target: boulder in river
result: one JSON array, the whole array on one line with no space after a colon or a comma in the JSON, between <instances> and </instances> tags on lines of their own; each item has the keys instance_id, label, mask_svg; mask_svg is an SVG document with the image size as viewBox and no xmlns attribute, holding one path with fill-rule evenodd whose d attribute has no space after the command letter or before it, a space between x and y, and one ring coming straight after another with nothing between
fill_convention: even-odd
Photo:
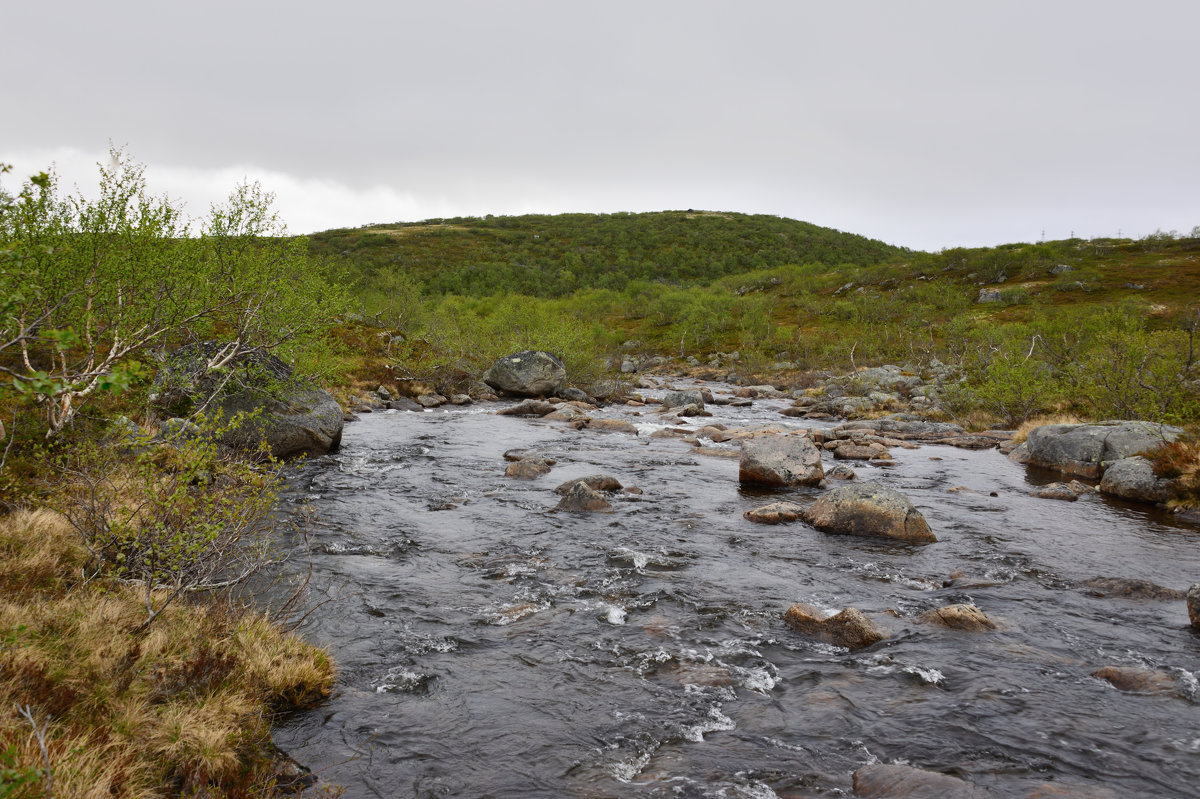
<instances>
[{"instance_id":1,"label":"boulder in river","mask_svg":"<svg viewBox=\"0 0 1200 799\"><path fill-rule=\"evenodd\" d=\"M776 524L795 521L803 517L803 506L788 501L781 501L772 503L747 511L743 515L747 520L758 523L771 524Z\"/></svg>"},{"instance_id":2,"label":"boulder in river","mask_svg":"<svg viewBox=\"0 0 1200 799\"><path fill-rule=\"evenodd\" d=\"M505 471L505 476L518 479L531 480L550 472L553 461L537 458L524 458L509 464Z\"/></svg>"},{"instance_id":3,"label":"boulder in river","mask_svg":"<svg viewBox=\"0 0 1200 799\"><path fill-rule=\"evenodd\" d=\"M153 407L169 416L186 416L203 407L211 419L228 420L239 414L251 415L249 420L222 434L218 441L234 449L254 453L264 443L275 458L286 458L299 455L318 455L337 450L340 445L344 422L342 409L334 398L325 390L299 384L293 377L292 369L278 358L261 349L245 349L220 368L209 367L230 345L213 340L182 347L171 354L155 379L155 392L151 399Z\"/></svg>"},{"instance_id":4,"label":"boulder in river","mask_svg":"<svg viewBox=\"0 0 1200 799\"><path fill-rule=\"evenodd\" d=\"M674 410L680 415L699 415L705 412L705 403L701 390L692 389L680 391L667 391L662 400L662 406L664 410Z\"/></svg>"},{"instance_id":5,"label":"boulder in river","mask_svg":"<svg viewBox=\"0 0 1200 799\"><path fill-rule=\"evenodd\" d=\"M564 496L557 506L555 510L570 512L612 512L612 506L601 493L589 487L581 481L575 481Z\"/></svg>"},{"instance_id":6,"label":"boulder in river","mask_svg":"<svg viewBox=\"0 0 1200 799\"><path fill-rule=\"evenodd\" d=\"M996 629L996 625L983 611L973 604L953 604L925 612L918 618L925 623L936 624L947 628L972 632L977 632Z\"/></svg>"},{"instance_id":7,"label":"boulder in river","mask_svg":"<svg viewBox=\"0 0 1200 799\"><path fill-rule=\"evenodd\" d=\"M1159 477L1154 474L1153 466L1149 460L1140 456L1133 456L1115 461L1105 471L1099 487L1101 492L1130 500L1155 503L1165 502L1173 496L1176 484L1174 480Z\"/></svg>"},{"instance_id":8,"label":"boulder in river","mask_svg":"<svg viewBox=\"0 0 1200 799\"><path fill-rule=\"evenodd\" d=\"M1192 626L1196 628L1200 628L1200 583L1196 583L1191 586L1188 591L1186 597L1189 618Z\"/></svg>"},{"instance_id":9,"label":"boulder in river","mask_svg":"<svg viewBox=\"0 0 1200 799\"><path fill-rule=\"evenodd\" d=\"M775 486L815 485L824 478L820 451L809 437L801 436L765 436L744 440L742 444L739 468L739 479L740 483Z\"/></svg>"},{"instance_id":10,"label":"boulder in river","mask_svg":"<svg viewBox=\"0 0 1200 799\"><path fill-rule=\"evenodd\" d=\"M566 381L566 368L558 358L548 352L526 350L505 356L497 360L483 375L483 382L500 392L524 396L550 396L559 391Z\"/></svg>"},{"instance_id":11,"label":"boulder in river","mask_svg":"<svg viewBox=\"0 0 1200 799\"><path fill-rule=\"evenodd\" d=\"M904 765L875 763L863 767L854 772L853 781L855 795L861 799L984 799L988 794L963 780L952 776Z\"/></svg>"},{"instance_id":12,"label":"boulder in river","mask_svg":"<svg viewBox=\"0 0 1200 799\"><path fill-rule=\"evenodd\" d=\"M593 418L586 421L586 427L591 430L627 433L636 435L638 431L634 424L625 420L620 419L598 418Z\"/></svg>"},{"instance_id":13,"label":"boulder in river","mask_svg":"<svg viewBox=\"0 0 1200 799\"><path fill-rule=\"evenodd\" d=\"M923 516L906 496L877 481L839 486L825 493L806 509L803 520L826 533L889 538L909 543L924 544L938 541Z\"/></svg>"},{"instance_id":14,"label":"boulder in river","mask_svg":"<svg viewBox=\"0 0 1200 799\"><path fill-rule=\"evenodd\" d=\"M623 486L615 477L601 474L572 479L561 484L554 489L557 494L566 495L575 484L582 483L595 491L608 491L613 492L622 490Z\"/></svg>"},{"instance_id":15,"label":"boulder in river","mask_svg":"<svg viewBox=\"0 0 1200 799\"><path fill-rule=\"evenodd\" d=\"M836 614L828 617L820 610L804 603L794 603L785 614L784 620L795 631L803 635L814 637L831 644L853 650L867 647L889 637L887 632L873 623L859 609L847 608Z\"/></svg>"},{"instance_id":16,"label":"boulder in river","mask_svg":"<svg viewBox=\"0 0 1200 799\"><path fill-rule=\"evenodd\" d=\"M1010 457L1019 462L1094 479L1100 477L1112 462L1131 457L1167 442L1173 441L1183 432L1180 428L1146 421L1116 421L1093 424L1055 424L1040 426L1030 431L1025 442L1012 451Z\"/></svg>"}]
</instances>

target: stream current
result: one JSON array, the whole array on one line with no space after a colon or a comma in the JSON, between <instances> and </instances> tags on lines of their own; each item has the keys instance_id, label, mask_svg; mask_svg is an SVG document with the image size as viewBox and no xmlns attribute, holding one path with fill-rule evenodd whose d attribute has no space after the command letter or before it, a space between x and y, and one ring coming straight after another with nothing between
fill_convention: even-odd
<instances>
[{"instance_id":1,"label":"stream current","mask_svg":"<svg viewBox=\"0 0 1200 799\"><path fill-rule=\"evenodd\" d=\"M341 452L310 461L294 476L286 499L311 511L313 589L337 597L312 612L301 631L329 649L340 667L338 685L328 703L283 721L275 742L350 797L852 797L851 773L869 762L900 763L958 776L1001 797L1029 797L1072 788L1081 796L1193 797L1200 782L1200 637L1189 627L1184 601L1152 602L1094 596L1076 584L1099 575L1143 579L1181 590L1200 579L1200 531L1154 509L1089 495L1074 503L1030 497L1033 486L1059 478L1012 463L1000 453L935 446L894 450L891 467L854 463L860 479L879 479L908 495L940 540L923 547L821 533L802 523L774 526L750 523L742 512L779 498L808 502L821 488L755 492L738 486L738 458L701 455L679 439L649 437L664 424L654 408L607 407L594 416L628 419L640 435L573 430L563 422L495 416L496 403L420 413L376 412L346 426ZM892 638L854 653L798 635L783 624L783 612L798 600L832 611L855 606L891 630ZM615 495L609 515L554 512L560 482L600 472L644 493ZM1106 665L1154 668L1172 675L1179 688L1162 694L1122 693L1090 673ZM996 632L968 633L916 623L919 613L951 603L975 603L1001 626ZM756 400L752 408L717 406L692 424L813 426L778 414L786 401ZM556 459L552 473L530 482L505 478L503 453L516 447Z\"/></svg>"}]
</instances>

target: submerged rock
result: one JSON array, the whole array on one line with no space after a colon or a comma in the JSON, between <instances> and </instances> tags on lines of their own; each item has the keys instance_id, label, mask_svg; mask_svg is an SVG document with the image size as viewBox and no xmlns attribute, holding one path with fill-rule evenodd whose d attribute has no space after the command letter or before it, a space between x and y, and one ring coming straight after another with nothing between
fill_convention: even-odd
<instances>
[{"instance_id":1,"label":"submerged rock","mask_svg":"<svg viewBox=\"0 0 1200 799\"><path fill-rule=\"evenodd\" d=\"M776 524L795 521L801 518L803 514L803 506L790 502L780 501L746 511L743 515L747 520L758 523L771 524Z\"/></svg>"},{"instance_id":2,"label":"submerged rock","mask_svg":"<svg viewBox=\"0 0 1200 799\"><path fill-rule=\"evenodd\" d=\"M984 799L989 794L958 778L905 765L875 763L858 769L853 776L853 784L856 796L862 799Z\"/></svg>"},{"instance_id":3,"label":"submerged rock","mask_svg":"<svg viewBox=\"0 0 1200 799\"><path fill-rule=\"evenodd\" d=\"M526 350L502 357L495 362L483 375L483 382L500 392L525 396L548 396L556 394L566 381L566 369L559 359L548 352Z\"/></svg>"},{"instance_id":4,"label":"submerged rock","mask_svg":"<svg viewBox=\"0 0 1200 799\"><path fill-rule=\"evenodd\" d=\"M838 487L822 495L805 511L804 520L823 532L850 535L889 538L909 543L924 544L938 541L924 518L907 497L877 481Z\"/></svg>"},{"instance_id":5,"label":"submerged rock","mask_svg":"<svg viewBox=\"0 0 1200 799\"><path fill-rule=\"evenodd\" d=\"M1065 501L1076 501L1081 495L1095 492L1092 486L1077 480L1073 480L1068 483L1060 482L1049 483L1032 492L1031 496L1039 498L1053 499Z\"/></svg>"},{"instance_id":6,"label":"submerged rock","mask_svg":"<svg viewBox=\"0 0 1200 799\"><path fill-rule=\"evenodd\" d=\"M1174 441L1183 431L1179 428L1146 421L1121 421L1095 424L1055 424L1038 427L1029 432L1026 442L1012 451L1009 457L1019 462L1094 479L1100 477L1111 462L1131 457L1167 442Z\"/></svg>"},{"instance_id":7,"label":"submerged rock","mask_svg":"<svg viewBox=\"0 0 1200 799\"><path fill-rule=\"evenodd\" d=\"M817 638L823 641L852 650L863 648L888 638L889 634L869 620L861 611L853 608L847 608L832 616L826 617L824 613L813 606L802 603L795 603L785 613L784 620L792 629L801 634Z\"/></svg>"},{"instance_id":8,"label":"submerged rock","mask_svg":"<svg viewBox=\"0 0 1200 799\"><path fill-rule=\"evenodd\" d=\"M765 436L758 438L747 439L742 442L739 469L739 479L740 483L776 486L815 485L823 479L823 472L820 451L810 438L802 436Z\"/></svg>"},{"instance_id":9,"label":"submerged rock","mask_svg":"<svg viewBox=\"0 0 1200 799\"><path fill-rule=\"evenodd\" d=\"M1091 673L1091 676L1104 680L1123 692L1150 694L1170 693L1177 690L1178 686L1174 678L1166 672L1153 669L1137 667L1105 666Z\"/></svg>"},{"instance_id":10,"label":"submerged rock","mask_svg":"<svg viewBox=\"0 0 1200 799\"><path fill-rule=\"evenodd\" d=\"M569 512L612 512L612 506L602 494L580 481L575 481L557 506L555 510Z\"/></svg>"},{"instance_id":11,"label":"submerged rock","mask_svg":"<svg viewBox=\"0 0 1200 799\"><path fill-rule=\"evenodd\" d=\"M976 632L996 629L996 625L983 611L973 604L953 604L925 612L918 618L923 622L939 625L951 629Z\"/></svg>"},{"instance_id":12,"label":"submerged rock","mask_svg":"<svg viewBox=\"0 0 1200 799\"><path fill-rule=\"evenodd\" d=\"M1117 578L1113 577L1097 577L1079 583L1079 588L1086 588L1091 595L1099 597L1158 601L1177 600L1185 598L1185 592L1179 590L1167 588L1146 580Z\"/></svg>"}]
</instances>

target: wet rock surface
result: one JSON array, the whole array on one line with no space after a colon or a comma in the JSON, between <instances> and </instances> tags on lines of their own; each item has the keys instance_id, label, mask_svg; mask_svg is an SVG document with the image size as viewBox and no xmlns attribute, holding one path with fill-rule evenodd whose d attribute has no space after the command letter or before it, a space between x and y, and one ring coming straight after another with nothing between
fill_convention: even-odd
<instances>
[{"instance_id":1,"label":"wet rock surface","mask_svg":"<svg viewBox=\"0 0 1200 799\"><path fill-rule=\"evenodd\" d=\"M906 496L878 481L836 487L820 497L805 511L804 520L821 531L836 534L885 538L916 544L933 543L937 541L924 517Z\"/></svg>"},{"instance_id":2,"label":"wet rock surface","mask_svg":"<svg viewBox=\"0 0 1200 799\"><path fill-rule=\"evenodd\" d=\"M772 436L745 440L742 444L739 467L739 481L747 484L775 486L815 485L824 477L820 452L810 438L803 436Z\"/></svg>"},{"instance_id":3,"label":"wet rock surface","mask_svg":"<svg viewBox=\"0 0 1200 799\"><path fill-rule=\"evenodd\" d=\"M1155 476L1150 460L1140 456L1133 456L1115 461L1105 470L1098 489L1104 493L1135 501L1150 502L1166 502L1175 494L1175 481Z\"/></svg>"},{"instance_id":4,"label":"wet rock surface","mask_svg":"<svg viewBox=\"0 0 1200 799\"><path fill-rule=\"evenodd\" d=\"M803 506L789 502L776 502L746 511L743 515L745 519L758 523L767 524L779 524L799 520L803 515Z\"/></svg>"},{"instance_id":5,"label":"wet rock surface","mask_svg":"<svg viewBox=\"0 0 1200 799\"><path fill-rule=\"evenodd\" d=\"M987 799L991 795L975 788L964 780L948 775L904 765L872 764L855 771L853 781L855 796L864 799Z\"/></svg>"},{"instance_id":6,"label":"wet rock surface","mask_svg":"<svg viewBox=\"0 0 1200 799\"><path fill-rule=\"evenodd\" d=\"M836 614L829 616L817 608L803 603L795 603L785 613L784 620L793 630L802 635L810 636L846 649L855 650L870 646L889 637L889 633L871 621L859 609L847 608Z\"/></svg>"},{"instance_id":7,"label":"wet rock surface","mask_svg":"<svg viewBox=\"0 0 1200 799\"><path fill-rule=\"evenodd\" d=\"M950 629L972 632L979 632L997 629L995 622L976 606L969 604L953 604L925 612L919 618L923 622L940 626Z\"/></svg>"},{"instance_id":8,"label":"wet rock surface","mask_svg":"<svg viewBox=\"0 0 1200 799\"><path fill-rule=\"evenodd\" d=\"M1143 421L1124 421L1099 424L1059 424L1045 425L1030 431L1024 444L1015 449L1010 456L1018 462L1094 479L1101 476L1110 463L1132 457L1165 441L1173 441L1183 432L1180 428Z\"/></svg>"}]
</instances>

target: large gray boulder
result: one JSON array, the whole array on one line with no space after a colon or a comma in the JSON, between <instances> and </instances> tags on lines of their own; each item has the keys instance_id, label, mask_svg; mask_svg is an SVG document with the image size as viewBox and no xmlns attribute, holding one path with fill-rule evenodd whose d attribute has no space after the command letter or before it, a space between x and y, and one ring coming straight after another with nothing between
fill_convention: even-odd
<instances>
[{"instance_id":1,"label":"large gray boulder","mask_svg":"<svg viewBox=\"0 0 1200 799\"><path fill-rule=\"evenodd\" d=\"M1115 461L1105 471L1099 487L1101 492L1131 500L1146 502L1165 502L1171 498L1175 490L1175 481L1154 475L1152 463L1144 457L1134 456Z\"/></svg>"},{"instance_id":2,"label":"large gray boulder","mask_svg":"<svg viewBox=\"0 0 1200 799\"><path fill-rule=\"evenodd\" d=\"M505 356L497 360L482 376L483 382L500 392L524 396L552 396L564 386L566 378L566 369L559 359L548 352L527 350Z\"/></svg>"},{"instance_id":3,"label":"large gray boulder","mask_svg":"<svg viewBox=\"0 0 1200 799\"><path fill-rule=\"evenodd\" d=\"M666 392L662 400L662 409L667 410L675 410L681 415L701 415L705 409L705 400L700 390L693 390L671 391Z\"/></svg>"},{"instance_id":4,"label":"large gray boulder","mask_svg":"<svg viewBox=\"0 0 1200 799\"><path fill-rule=\"evenodd\" d=\"M202 409L207 417L220 424L242 414L245 420L220 435L218 439L222 444L247 453L257 453L264 444L273 457L286 458L302 455L314 456L337 450L340 445L344 421L342 409L334 398L324 390L301 384L293 378L292 369L278 358L261 349L246 349L220 368L212 369L208 365L229 346L221 342L207 341L180 348L169 356L156 377L151 402L153 409L164 417L188 416Z\"/></svg>"},{"instance_id":5,"label":"large gray boulder","mask_svg":"<svg viewBox=\"0 0 1200 799\"><path fill-rule=\"evenodd\" d=\"M923 516L907 497L877 481L870 481L836 488L822 495L805 511L804 520L823 532L859 536L888 538L915 544L933 543L937 540Z\"/></svg>"},{"instance_id":6,"label":"large gray boulder","mask_svg":"<svg viewBox=\"0 0 1200 799\"><path fill-rule=\"evenodd\" d=\"M1027 440L1009 455L1012 459L1022 463L1095 479L1099 477L1112 462L1131 457L1167 442L1173 441L1183 432L1180 428L1146 421L1114 421L1092 424L1056 424L1037 427L1028 434Z\"/></svg>"},{"instance_id":7,"label":"large gray boulder","mask_svg":"<svg viewBox=\"0 0 1200 799\"><path fill-rule=\"evenodd\" d=\"M764 436L743 440L739 466L739 479L740 483L775 486L815 485L823 479L823 470L820 451L811 439L805 436Z\"/></svg>"}]
</instances>

